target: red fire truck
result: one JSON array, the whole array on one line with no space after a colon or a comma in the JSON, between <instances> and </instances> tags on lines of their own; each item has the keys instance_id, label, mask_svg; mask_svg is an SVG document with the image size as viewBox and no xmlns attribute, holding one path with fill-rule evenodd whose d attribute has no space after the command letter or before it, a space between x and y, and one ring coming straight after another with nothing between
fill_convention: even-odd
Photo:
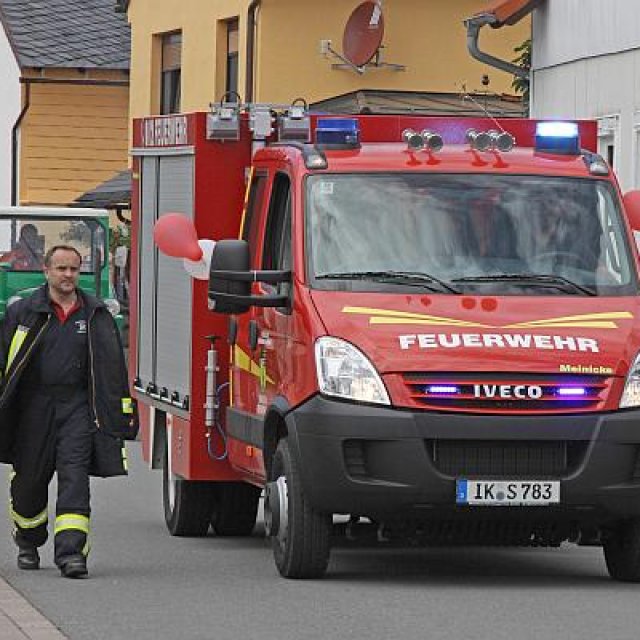
<instances>
[{"instance_id":1,"label":"red fire truck","mask_svg":"<svg viewBox=\"0 0 640 640\"><path fill-rule=\"evenodd\" d=\"M173 535L249 535L254 528L260 495L264 492L265 524L279 572L286 577L318 577L326 572L333 537L368 536L380 542L557 546L565 542L602 546L612 578L640 582L640 325L639 256L634 233L640 230L639 192L622 195L612 171L596 152L596 123L409 116L320 117L296 103L290 107L223 104L206 113L144 118L134 123L134 217L130 364L141 415L144 454L151 467L163 469L166 524Z\"/></svg>"}]
</instances>

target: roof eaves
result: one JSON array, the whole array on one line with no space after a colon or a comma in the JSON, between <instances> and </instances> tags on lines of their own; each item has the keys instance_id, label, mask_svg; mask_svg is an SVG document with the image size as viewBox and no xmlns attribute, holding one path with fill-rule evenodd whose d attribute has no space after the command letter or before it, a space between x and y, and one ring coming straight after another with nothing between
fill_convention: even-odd
<instances>
[{"instance_id":1,"label":"roof eaves","mask_svg":"<svg viewBox=\"0 0 640 640\"><path fill-rule=\"evenodd\" d=\"M24 66L21 59L20 54L11 30L9 26L9 22L4 14L2 7L0 3L0 26L4 31L16 61L19 67L22 68Z\"/></svg>"},{"instance_id":2,"label":"roof eaves","mask_svg":"<svg viewBox=\"0 0 640 640\"><path fill-rule=\"evenodd\" d=\"M505 25L513 25L517 23L541 4L545 0L498 0L493 2L483 10L475 15L493 16L494 20L490 23L493 28L499 28Z\"/></svg>"}]
</instances>

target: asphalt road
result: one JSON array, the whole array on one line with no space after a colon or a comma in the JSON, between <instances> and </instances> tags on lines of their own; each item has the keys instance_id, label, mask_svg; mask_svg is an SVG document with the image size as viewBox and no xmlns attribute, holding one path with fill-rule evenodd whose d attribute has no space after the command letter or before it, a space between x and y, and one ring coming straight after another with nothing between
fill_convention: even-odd
<instances>
[{"instance_id":1,"label":"asphalt road","mask_svg":"<svg viewBox=\"0 0 640 640\"><path fill-rule=\"evenodd\" d=\"M260 524L251 539L172 538L165 529L162 513L160 472L148 471L140 459L138 443L130 444L131 476L127 479L96 480L92 486L94 512L89 581L63 580L53 565L50 544L43 553L43 568L38 572L19 572L15 567L15 554L7 525L0 528L0 574L72 640L170 640L302 640L344 638L375 640L454 639L501 640L587 639L628 640L638 638L640 626L639 587L609 581L600 549L564 546L560 549L433 549L335 548L326 579L315 581L290 581L279 578Z\"/></svg>"}]
</instances>

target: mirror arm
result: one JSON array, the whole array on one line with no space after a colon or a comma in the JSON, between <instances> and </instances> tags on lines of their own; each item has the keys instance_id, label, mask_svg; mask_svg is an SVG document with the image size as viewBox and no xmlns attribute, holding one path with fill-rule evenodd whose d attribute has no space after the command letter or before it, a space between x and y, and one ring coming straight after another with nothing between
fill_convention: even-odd
<instances>
[{"instance_id":1,"label":"mirror arm","mask_svg":"<svg viewBox=\"0 0 640 640\"><path fill-rule=\"evenodd\" d=\"M291 271L274 271L270 270L266 271L261 270L255 271L238 271L216 270L210 270L210 278L230 281L251 282L259 282L271 284L279 284L291 281Z\"/></svg>"},{"instance_id":2,"label":"mirror arm","mask_svg":"<svg viewBox=\"0 0 640 640\"><path fill-rule=\"evenodd\" d=\"M221 293L217 292L213 295L209 294L209 299L214 301L217 300L235 305L247 305L259 307L288 307L290 304L290 297L286 295L254 295L244 296L235 294ZM215 311L215 307L211 310Z\"/></svg>"}]
</instances>

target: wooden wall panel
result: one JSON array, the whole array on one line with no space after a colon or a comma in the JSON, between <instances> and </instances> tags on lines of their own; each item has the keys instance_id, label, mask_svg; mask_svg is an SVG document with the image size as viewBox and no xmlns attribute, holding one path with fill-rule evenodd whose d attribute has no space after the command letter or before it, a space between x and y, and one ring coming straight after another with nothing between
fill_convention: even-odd
<instances>
[{"instance_id":1,"label":"wooden wall panel","mask_svg":"<svg viewBox=\"0 0 640 640\"><path fill-rule=\"evenodd\" d=\"M22 126L21 137L20 201L22 205L34 204L68 205L81 195L114 175L128 166L128 87L91 85L35 83L31 85L31 104Z\"/></svg>"}]
</instances>

